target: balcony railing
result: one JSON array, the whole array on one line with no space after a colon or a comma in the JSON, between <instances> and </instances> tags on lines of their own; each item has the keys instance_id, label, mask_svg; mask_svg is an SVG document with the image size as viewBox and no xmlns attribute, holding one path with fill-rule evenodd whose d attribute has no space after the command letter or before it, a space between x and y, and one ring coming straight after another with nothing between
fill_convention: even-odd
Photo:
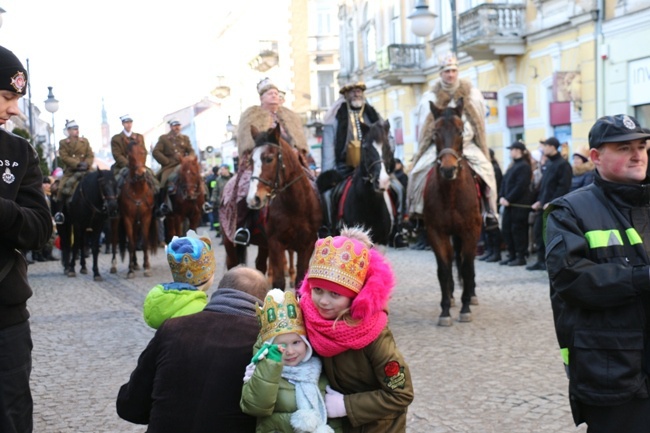
<instances>
[{"instance_id":1,"label":"balcony railing","mask_svg":"<svg viewBox=\"0 0 650 433\"><path fill-rule=\"evenodd\" d=\"M525 44L523 38L525 34L525 4L514 4L486 3L460 14L458 21L458 39L459 47L477 59L486 59L502 55L522 55L525 50Z\"/></svg>"},{"instance_id":2,"label":"balcony railing","mask_svg":"<svg viewBox=\"0 0 650 433\"><path fill-rule=\"evenodd\" d=\"M421 66L424 56L424 45L418 44L390 44L377 51L376 62L376 68L377 78L383 79L390 82L419 82L424 75Z\"/></svg>"},{"instance_id":3,"label":"balcony railing","mask_svg":"<svg viewBox=\"0 0 650 433\"><path fill-rule=\"evenodd\" d=\"M254 57L249 63L250 67L261 72L264 72L279 64L278 44L277 41L259 41L259 54Z\"/></svg>"}]
</instances>

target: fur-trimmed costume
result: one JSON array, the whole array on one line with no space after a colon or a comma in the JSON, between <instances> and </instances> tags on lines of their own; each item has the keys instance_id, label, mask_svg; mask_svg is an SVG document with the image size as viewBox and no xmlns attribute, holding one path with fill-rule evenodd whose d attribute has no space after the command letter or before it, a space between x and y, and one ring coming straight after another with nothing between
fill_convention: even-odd
<instances>
[{"instance_id":1,"label":"fur-trimmed costume","mask_svg":"<svg viewBox=\"0 0 650 433\"><path fill-rule=\"evenodd\" d=\"M263 132L273 127L276 119L281 128L283 137L287 142L295 147L305 154L309 153L309 149L303 129L303 123L300 117L290 109L284 107L280 107L275 115L258 105L250 107L244 111L241 115L237 133L238 151L240 157L251 151L254 147L254 141L251 132L251 126L255 126L260 132Z\"/></svg>"},{"instance_id":2,"label":"fur-trimmed costume","mask_svg":"<svg viewBox=\"0 0 650 433\"><path fill-rule=\"evenodd\" d=\"M418 142L419 150L415 157L409 176L408 192L409 210L410 215L423 215L423 197L427 174L437 158L437 152L435 146L431 146L432 142L434 121L430 111L429 102L433 102L438 108L455 107L457 101L461 96L464 101L463 118L465 125L463 133L463 152L472 168L480 178L484 181L491 192L488 196L492 210L496 211L496 195L497 187L493 167L490 161L486 140L484 115L485 105L481 92L468 81L463 79L459 79L457 88L451 94L444 89L441 80L436 81L431 90L423 95L418 108L418 124L422 126Z\"/></svg>"}]
</instances>

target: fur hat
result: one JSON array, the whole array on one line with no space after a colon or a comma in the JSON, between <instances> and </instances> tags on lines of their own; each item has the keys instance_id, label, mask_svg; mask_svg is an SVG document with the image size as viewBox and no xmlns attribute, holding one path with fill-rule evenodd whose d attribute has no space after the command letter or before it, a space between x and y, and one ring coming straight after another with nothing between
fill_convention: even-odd
<instances>
[{"instance_id":1,"label":"fur hat","mask_svg":"<svg viewBox=\"0 0 650 433\"><path fill-rule=\"evenodd\" d=\"M211 244L211 240L207 237L199 237L193 230L189 230L186 237L180 237L174 236L171 242L166 248L167 257L174 281L179 282L184 282L195 286L199 286L207 282L214 274L216 267L216 259Z\"/></svg>"},{"instance_id":2,"label":"fur hat","mask_svg":"<svg viewBox=\"0 0 650 433\"><path fill-rule=\"evenodd\" d=\"M26 70L16 55L11 51L1 46L0 47L0 89L10 91L25 96L27 89L28 75Z\"/></svg>"},{"instance_id":3,"label":"fur hat","mask_svg":"<svg viewBox=\"0 0 650 433\"><path fill-rule=\"evenodd\" d=\"M339 94L344 95L349 91L355 89L359 89L363 91L367 90L366 89L366 86L364 82L359 81L354 83L349 83L340 88Z\"/></svg>"},{"instance_id":4,"label":"fur hat","mask_svg":"<svg viewBox=\"0 0 650 433\"><path fill-rule=\"evenodd\" d=\"M319 240L310 262L309 269L300 289L300 294L315 287L332 291L351 298L350 312L352 319L361 319L382 310L386 309L391 294L395 284L394 274L389 264L379 251L373 248L368 232L358 227L342 229L340 236L327 238ZM333 253L325 250L324 246L335 249ZM326 256L329 261L323 260Z\"/></svg>"},{"instance_id":5,"label":"fur hat","mask_svg":"<svg viewBox=\"0 0 650 433\"><path fill-rule=\"evenodd\" d=\"M262 308L256 303L257 308L256 312L260 328L260 339L265 342L272 344L275 338L280 335L292 333L298 334L307 345L307 350L306 355L302 362L306 361L312 356L313 350L309 342L306 337L307 332L304 323L302 312L295 296L292 292L288 292L278 289L272 289L267 294Z\"/></svg>"},{"instance_id":6,"label":"fur hat","mask_svg":"<svg viewBox=\"0 0 650 433\"><path fill-rule=\"evenodd\" d=\"M267 91L273 88L279 91L278 87L274 84L270 78L267 77L263 79L257 84L257 90L259 95L261 96Z\"/></svg>"}]
</instances>

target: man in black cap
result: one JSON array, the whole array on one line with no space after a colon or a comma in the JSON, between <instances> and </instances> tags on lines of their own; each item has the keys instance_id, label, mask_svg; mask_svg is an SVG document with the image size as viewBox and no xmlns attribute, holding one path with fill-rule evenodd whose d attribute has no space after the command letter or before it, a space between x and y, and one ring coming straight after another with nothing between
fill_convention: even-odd
<instances>
[{"instance_id":1,"label":"man in black cap","mask_svg":"<svg viewBox=\"0 0 650 433\"><path fill-rule=\"evenodd\" d=\"M542 168L542 176L537 199L532 205L532 209L536 212L533 228L534 241L537 246L537 261L525 268L528 270L545 270L545 245L543 235L543 211L551 201L568 193L571 187L572 175L572 169L569 163L564 159L559 151L560 143L555 137L551 137L545 140L540 140L543 153L546 157L547 161Z\"/></svg>"},{"instance_id":2,"label":"man in black cap","mask_svg":"<svg viewBox=\"0 0 650 433\"><path fill-rule=\"evenodd\" d=\"M0 160L5 162L0 182L0 279L0 433L30 433L33 429L33 403L29 384L32 362L32 342L26 302L32 294L27 277L27 262L19 251L40 250L46 243L52 234L52 220L42 187L43 176L40 170L37 152L27 141L0 128ZM5 125L9 118L20 114L18 100L26 94L28 76L27 72L17 57L4 47L0 47L0 125Z\"/></svg>"},{"instance_id":3,"label":"man in black cap","mask_svg":"<svg viewBox=\"0 0 650 433\"><path fill-rule=\"evenodd\" d=\"M546 210L546 262L551 288L550 294L557 338L569 380L569 397L575 424L587 423L589 432L646 433L650 431L650 342L648 338L650 327L650 179L646 174L648 159L646 143L650 136L633 117L622 114L599 118L589 132L590 159L597 166L594 183L554 200Z\"/></svg>"}]
</instances>

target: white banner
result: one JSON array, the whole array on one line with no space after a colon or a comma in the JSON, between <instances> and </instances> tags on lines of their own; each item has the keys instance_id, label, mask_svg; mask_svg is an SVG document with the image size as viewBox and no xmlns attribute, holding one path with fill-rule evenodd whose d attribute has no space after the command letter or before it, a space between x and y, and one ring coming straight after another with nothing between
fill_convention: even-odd
<instances>
[{"instance_id":1,"label":"white banner","mask_svg":"<svg viewBox=\"0 0 650 433\"><path fill-rule=\"evenodd\" d=\"M650 57L630 62L628 68L628 86L629 104L632 106L644 105L650 103Z\"/></svg>"}]
</instances>

